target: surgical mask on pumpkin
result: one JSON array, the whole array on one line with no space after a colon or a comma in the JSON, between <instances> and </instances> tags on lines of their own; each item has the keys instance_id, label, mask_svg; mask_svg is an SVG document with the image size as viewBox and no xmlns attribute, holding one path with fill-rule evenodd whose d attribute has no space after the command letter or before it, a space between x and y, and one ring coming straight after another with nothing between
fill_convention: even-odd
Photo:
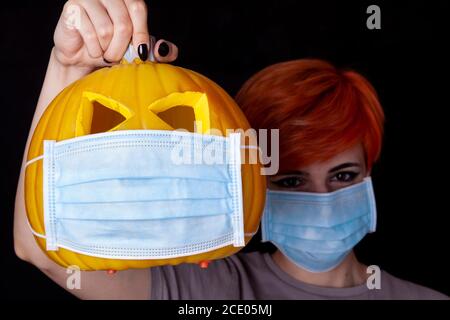
<instances>
[{"instance_id":1,"label":"surgical mask on pumpkin","mask_svg":"<svg viewBox=\"0 0 450 320\"><path fill-rule=\"evenodd\" d=\"M229 245L244 246L243 209L240 163L240 136L237 132L225 137L175 131L153 130L130 130L109 132L79 137L59 142L44 141L43 166L44 212L45 234L47 250L57 250L61 248L96 257L124 259L162 259L197 254ZM189 162L182 152L188 152L197 157L197 162ZM198 162L200 154L205 158Z\"/></svg>"},{"instance_id":2,"label":"surgical mask on pumpkin","mask_svg":"<svg viewBox=\"0 0 450 320\"><path fill-rule=\"evenodd\" d=\"M291 261L298 266L311 272L325 272L331 270L340 264L357 243L369 232L374 232L376 228L376 210L375 199L371 180L368 176L363 182L329 193L320 193L298 192L267 190L265 207L261 223L262 231L262 241L270 241Z\"/></svg>"}]
</instances>

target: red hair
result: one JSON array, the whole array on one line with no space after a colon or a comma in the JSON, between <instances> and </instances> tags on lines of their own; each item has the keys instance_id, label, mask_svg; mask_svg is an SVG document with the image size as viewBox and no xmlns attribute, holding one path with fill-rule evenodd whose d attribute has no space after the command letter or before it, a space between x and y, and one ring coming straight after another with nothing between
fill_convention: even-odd
<instances>
[{"instance_id":1,"label":"red hair","mask_svg":"<svg viewBox=\"0 0 450 320\"><path fill-rule=\"evenodd\" d=\"M317 161L325 161L358 143L362 143L365 153L367 169L370 169L379 156L382 142L384 114L376 93L371 84L362 76L354 71L337 69L327 62L315 59L302 59L275 64L268 67L251 77L243 86L236 96L236 100L244 112L253 128L258 129L280 129L280 167L293 166L305 166Z\"/></svg>"}]
</instances>

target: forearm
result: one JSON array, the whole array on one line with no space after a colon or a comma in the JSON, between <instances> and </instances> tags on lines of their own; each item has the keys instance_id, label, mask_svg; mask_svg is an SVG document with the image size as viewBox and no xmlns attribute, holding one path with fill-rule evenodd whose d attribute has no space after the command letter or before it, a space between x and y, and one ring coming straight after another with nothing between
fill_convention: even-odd
<instances>
[{"instance_id":1,"label":"forearm","mask_svg":"<svg viewBox=\"0 0 450 320\"><path fill-rule=\"evenodd\" d=\"M46 108L53 99L60 91L73 82L89 73L93 69L85 68L64 66L57 61L53 48L51 53L45 77L32 122L25 148L21 171L17 188L14 218L14 239L16 252L21 258L36 264L40 264L51 261L40 251L28 227L26 220L26 213L24 201L24 166L32 134Z\"/></svg>"},{"instance_id":2,"label":"forearm","mask_svg":"<svg viewBox=\"0 0 450 320\"><path fill-rule=\"evenodd\" d=\"M24 195L25 165L32 135L48 105L67 86L100 67L109 66L105 59L114 62L120 61L132 38L135 49L142 45L149 47L149 37L147 25L147 13L145 2L141 0L108 1L94 0L85 1L77 0L72 0L67 2L56 27L53 39L55 47L52 49L44 81L35 111L25 148L17 191L14 216L14 243L15 251L18 257L33 264L54 281L64 288L70 290L66 285L67 276L66 269L60 266L50 259L38 245L28 225ZM150 277L149 270L145 269L121 271L111 277L103 271L81 272L81 289L69 291L80 298L93 299L149 299ZM80 17L79 25L72 25L68 19L68 15L73 8L79 9ZM98 38L99 31L95 29L96 24L102 26L105 36ZM106 23L95 23L100 20Z\"/></svg>"},{"instance_id":3,"label":"forearm","mask_svg":"<svg viewBox=\"0 0 450 320\"><path fill-rule=\"evenodd\" d=\"M63 66L58 60L55 55L55 49L53 48L51 52L49 61L45 77L34 115L30 133L33 132L35 126L39 120L46 108L59 92L72 83L93 71L93 68L88 67L70 66Z\"/></svg>"}]
</instances>

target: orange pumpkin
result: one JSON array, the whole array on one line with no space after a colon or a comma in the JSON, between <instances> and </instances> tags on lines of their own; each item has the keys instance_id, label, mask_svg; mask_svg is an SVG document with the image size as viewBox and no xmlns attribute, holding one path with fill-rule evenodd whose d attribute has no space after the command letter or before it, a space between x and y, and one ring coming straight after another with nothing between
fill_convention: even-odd
<instances>
[{"instance_id":1,"label":"orange pumpkin","mask_svg":"<svg viewBox=\"0 0 450 320\"><path fill-rule=\"evenodd\" d=\"M184 128L194 132L194 120L203 122L199 132L204 133L213 128L225 134L227 129L248 129L249 125L244 115L229 95L216 84L207 78L193 71L175 66L135 60L133 63L125 63L98 70L75 82L61 92L50 104L41 118L34 132L27 157L30 160L43 155L43 140L53 140L60 141L80 136L103 132L119 130L140 130L147 129L172 130L176 128ZM81 254L62 248L57 251L47 251L45 239L35 236L40 248L54 261L62 266L77 265L82 270L119 270L131 268L143 268L167 264L194 263L226 257L241 249L231 245L204 253L189 256L166 259L134 260L99 258ZM260 164L243 163L241 168L244 204L244 233L253 233L257 230L264 204L265 186L265 177L260 175ZM25 201L28 219L31 227L36 233L45 234L43 203L43 161L34 161L25 170ZM245 236L246 244L252 236Z\"/></svg>"}]
</instances>

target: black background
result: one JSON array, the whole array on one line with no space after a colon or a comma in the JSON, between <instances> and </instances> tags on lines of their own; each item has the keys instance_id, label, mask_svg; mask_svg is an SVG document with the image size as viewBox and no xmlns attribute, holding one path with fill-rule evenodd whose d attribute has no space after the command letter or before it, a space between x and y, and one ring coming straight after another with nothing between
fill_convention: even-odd
<instances>
[{"instance_id":1,"label":"black background","mask_svg":"<svg viewBox=\"0 0 450 320\"><path fill-rule=\"evenodd\" d=\"M409 1L215 1L206 2L154 0L148 3L150 32L157 37L171 40L179 46L180 54L176 64L195 70L211 78L233 95L250 75L270 64L291 59L313 57L326 59L340 66L353 68L365 75L378 91L387 119L383 155L372 171L379 214L377 232L366 237L356 248L360 260L368 264L375 264L397 276L435 289L450 295L449 228L449 194L447 114L448 103L448 51L450 2L446 0L413 2ZM0 243L1 291L11 299L72 299L71 295L60 288L34 267L14 256L12 230L14 199L23 151L53 42L52 36L63 5L63 1L5 1L0 9L1 69L0 105L2 170L1 174ZM375 3L381 7L382 30L368 30L366 26L366 7ZM257 236L245 250L257 250L259 246Z\"/></svg>"}]
</instances>

